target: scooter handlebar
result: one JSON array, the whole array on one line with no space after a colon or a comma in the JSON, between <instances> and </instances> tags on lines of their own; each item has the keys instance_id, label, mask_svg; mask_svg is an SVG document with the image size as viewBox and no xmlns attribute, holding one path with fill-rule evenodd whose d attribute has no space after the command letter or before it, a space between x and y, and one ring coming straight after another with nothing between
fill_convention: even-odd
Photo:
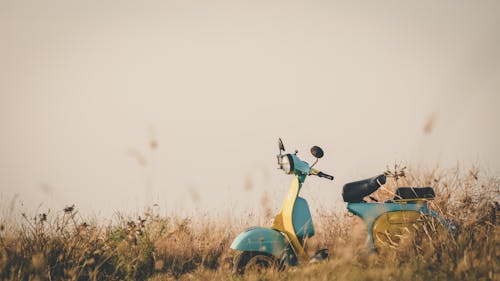
<instances>
[{"instance_id":1,"label":"scooter handlebar","mask_svg":"<svg viewBox=\"0 0 500 281\"><path fill-rule=\"evenodd\" d=\"M334 176L326 174L327 173L319 172L317 175L317 176L331 180L335 179L334 178Z\"/></svg>"}]
</instances>

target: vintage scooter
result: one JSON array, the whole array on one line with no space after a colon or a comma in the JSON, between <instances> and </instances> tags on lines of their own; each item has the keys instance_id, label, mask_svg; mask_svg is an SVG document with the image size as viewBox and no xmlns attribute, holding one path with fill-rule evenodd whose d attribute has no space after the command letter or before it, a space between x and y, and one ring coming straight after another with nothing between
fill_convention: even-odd
<instances>
[{"instance_id":1,"label":"vintage scooter","mask_svg":"<svg viewBox=\"0 0 500 281\"><path fill-rule=\"evenodd\" d=\"M281 209L274 219L271 228L259 227L253 227L246 230L235 238L230 247L241 252L236 257L233 264L235 273L241 273L250 268L263 268L270 267L281 268L287 265L296 265L300 262L326 259L328 255L327 249L318 250L313 257L309 257L304 248L305 241L314 235L314 229L312 219L307 201L303 198L299 197L299 193L306 178L311 175L333 180L334 177L313 168L318 161L324 154L321 148L317 146L311 147L311 153L317 159L312 166L303 161L297 156L297 151L293 154L283 154L285 150L283 143L279 138L279 155L277 155L279 169L283 170L286 174L295 175L290 188Z\"/></svg>"},{"instance_id":2,"label":"vintage scooter","mask_svg":"<svg viewBox=\"0 0 500 281\"><path fill-rule=\"evenodd\" d=\"M285 149L280 138L279 145L278 165L286 174L295 175L281 209L274 219L271 228L257 227L249 228L235 238L230 247L241 252L234 258L234 272L241 273L252 267L257 269L271 267L282 268L287 265L293 266L301 262L316 261L326 259L328 255L328 249L323 249L318 251L310 258L304 249L305 241L314 235L314 229L310 212L307 202L304 198L299 197L299 193L306 178L311 175L333 180L333 176L312 168L324 154L321 148L313 146L310 153L317 159L311 166L299 158L296 152L292 154L283 154ZM382 203L367 203L363 198L368 197L375 201L370 195L386 183L386 175L383 174L369 179L349 183L343 186L343 198L347 205L348 211L362 219L366 224L368 235L368 247L375 250L397 245L399 238L404 234L416 229L426 221L426 217L435 218L450 231L454 232L454 226L429 208L428 202L434 198L434 190L430 187L419 188L413 187L401 187L396 190L394 199L388 200Z\"/></svg>"}]
</instances>

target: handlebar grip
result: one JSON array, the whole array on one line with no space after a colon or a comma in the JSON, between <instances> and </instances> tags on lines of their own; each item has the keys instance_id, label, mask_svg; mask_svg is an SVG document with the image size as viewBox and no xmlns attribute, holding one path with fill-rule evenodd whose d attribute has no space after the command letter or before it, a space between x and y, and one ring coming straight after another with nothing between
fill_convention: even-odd
<instances>
[{"instance_id":1,"label":"handlebar grip","mask_svg":"<svg viewBox=\"0 0 500 281\"><path fill-rule=\"evenodd\" d=\"M333 180L334 178L333 176L326 174L322 172L319 172L317 175L320 177L326 178L330 180Z\"/></svg>"}]
</instances>

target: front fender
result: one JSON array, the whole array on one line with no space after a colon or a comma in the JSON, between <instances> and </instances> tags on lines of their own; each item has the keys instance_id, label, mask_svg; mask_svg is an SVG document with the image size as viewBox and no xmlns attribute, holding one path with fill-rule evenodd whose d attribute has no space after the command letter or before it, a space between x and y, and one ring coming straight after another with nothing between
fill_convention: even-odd
<instances>
[{"instance_id":1,"label":"front fender","mask_svg":"<svg viewBox=\"0 0 500 281\"><path fill-rule=\"evenodd\" d=\"M251 251L262 252L273 255L278 258L284 257L282 256L289 248L289 244L287 239L278 231L268 228L257 227L253 227L246 230L238 235L232 243L230 247L233 249L243 251Z\"/></svg>"}]
</instances>

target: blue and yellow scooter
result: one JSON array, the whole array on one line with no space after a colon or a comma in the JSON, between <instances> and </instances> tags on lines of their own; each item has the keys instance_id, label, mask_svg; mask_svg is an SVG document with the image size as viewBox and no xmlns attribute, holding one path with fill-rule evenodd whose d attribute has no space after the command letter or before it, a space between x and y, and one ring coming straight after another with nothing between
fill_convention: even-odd
<instances>
[{"instance_id":1,"label":"blue and yellow scooter","mask_svg":"<svg viewBox=\"0 0 500 281\"><path fill-rule=\"evenodd\" d=\"M250 228L238 235L232 243L231 248L240 251L233 263L235 273L242 273L250 268L258 269L271 267L280 268L296 265L300 262L316 261L326 259L328 255L328 249L323 249L318 251L310 258L304 249L304 242L315 234L310 212L307 201L298 195L306 178L311 175L333 180L333 176L312 168L324 154L321 148L313 146L310 151L316 159L312 166L303 161L297 156L297 151L293 154L282 154L285 150L280 138L279 145L278 165L286 174L295 175L281 209L274 219L271 228L257 227ZM349 211L363 219L367 227L369 248L375 249L397 244L399 237L406 232L416 229L424 222L426 217L435 218L450 230L454 227L428 207L428 201L434 199L434 192L431 187L417 188L403 187L396 190L395 198L382 203L368 203L363 199L373 193L386 182L386 176L383 174L372 178L346 184L343 188L343 197Z\"/></svg>"},{"instance_id":2,"label":"blue and yellow scooter","mask_svg":"<svg viewBox=\"0 0 500 281\"><path fill-rule=\"evenodd\" d=\"M333 180L334 177L312 168L324 154L320 147L314 146L311 149L311 153L316 159L315 163L311 165L303 161L297 156L297 151L293 154L282 154L286 150L280 138L279 141L279 154L277 156L279 168L283 170L286 174L295 175L284 202L279 212L275 217L271 228L257 227L250 228L237 236L231 245L232 249L241 251L236 257L234 261L234 272L241 273L250 268L265 268L270 267L281 268L286 265L297 265L299 261L305 261L325 259L328 255L328 251L325 249L318 251L313 257L309 257L304 249L304 243L306 239L314 235L314 229L310 212L307 201L303 198L299 197L299 193L306 178L311 175Z\"/></svg>"}]
</instances>

